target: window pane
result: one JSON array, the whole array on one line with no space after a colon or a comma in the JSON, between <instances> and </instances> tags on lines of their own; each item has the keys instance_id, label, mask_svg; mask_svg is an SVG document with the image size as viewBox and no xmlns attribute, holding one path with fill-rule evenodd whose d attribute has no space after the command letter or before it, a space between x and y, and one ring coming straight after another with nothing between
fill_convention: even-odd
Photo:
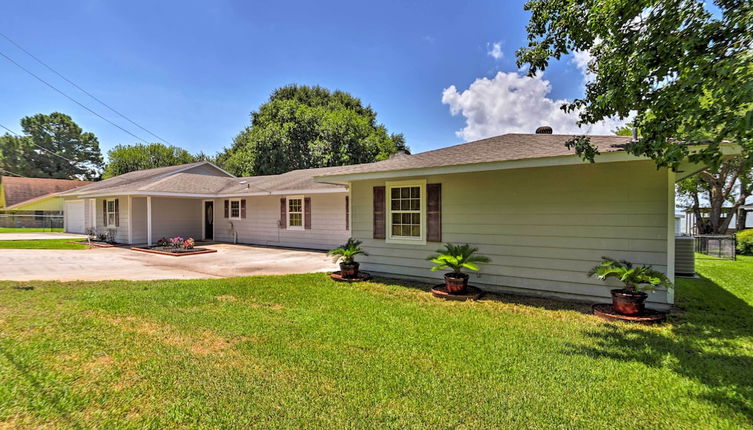
<instances>
[{"instance_id":1,"label":"window pane","mask_svg":"<svg viewBox=\"0 0 753 430\"><path fill-rule=\"evenodd\" d=\"M400 197L400 189L398 188L392 188L391 191L391 198L395 199Z\"/></svg>"},{"instance_id":2,"label":"window pane","mask_svg":"<svg viewBox=\"0 0 753 430\"><path fill-rule=\"evenodd\" d=\"M420 198L420 188L418 187L411 187L410 196L413 198Z\"/></svg>"},{"instance_id":3,"label":"window pane","mask_svg":"<svg viewBox=\"0 0 753 430\"><path fill-rule=\"evenodd\" d=\"M291 213L290 216L290 226L298 227L302 226L302 214L300 213Z\"/></svg>"},{"instance_id":4,"label":"window pane","mask_svg":"<svg viewBox=\"0 0 753 430\"><path fill-rule=\"evenodd\" d=\"M400 188L400 194L401 198L409 198L410 196L410 189L406 187L404 188Z\"/></svg>"},{"instance_id":5,"label":"window pane","mask_svg":"<svg viewBox=\"0 0 753 430\"><path fill-rule=\"evenodd\" d=\"M416 237L420 237L420 226L412 226L411 229L411 236Z\"/></svg>"},{"instance_id":6,"label":"window pane","mask_svg":"<svg viewBox=\"0 0 753 430\"><path fill-rule=\"evenodd\" d=\"M114 201L107 201L107 211L110 212L114 212Z\"/></svg>"},{"instance_id":7,"label":"window pane","mask_svg":"<svg viewBox=\"0 0 753 430\"><path fill-rule=\"evenodd\" d=\"M420 200L418 199L412 199L410 202L410 209L412 210L416 210L416 211L420 210Z\"/></svg>"},{"instance_id":8,"label":"window pane","mask_svg":"<svg viewBox=\"0 0 753 430\"><path fill-rule=\"evenodd\" d=\"M399 210L401 209L400 200L392 200L391 203L391 209L394 210Z\"/></svg>"}]
</instances>

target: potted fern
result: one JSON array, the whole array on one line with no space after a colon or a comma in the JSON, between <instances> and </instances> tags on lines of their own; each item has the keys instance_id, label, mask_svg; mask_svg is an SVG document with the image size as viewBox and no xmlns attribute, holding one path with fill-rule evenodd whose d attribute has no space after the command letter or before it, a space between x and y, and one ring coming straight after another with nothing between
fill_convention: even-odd
<instances>
[{"instance_id":1,"label":"potted fern","mask_svg":"<svg viewBox=\"0 0 753 430\"><path fill-rule=\"evenodd\" d=\"M353 279L358 277L360 264L354 260L354 257L358 255L368 255L361 247L362 242L353 238L349 238L345 244L328 252L328 255L336 257L334 259L335 262L341 261L339 264L342 278Z\"/></svg>"},{"instance_id":2,"label":"potted fern","mask_svg":"<svg viewBox=\"0 0 753 430\"><path fill-rule=\"evenodd\" d=\"M673 288L672 284L665 274L655 270L650 266L641 265L635 266L630 262L623 260L617 260L607 257L602 257L601 263L590 270L588 275L603 280L614 278L623 283L624 288L611 290L612 300L615 311L624 315L634 315L643 313L645 309L644 303L647 297L646 291L654 291L656 287Z\"/></svg>"},{"instance_id":3,"label":"potted fern","mask_svg":"<svg viewBox=\"0 0 753 430\"><path fill-rule=\"evenodd\" d=\"M446 291L451 294L460 294L464 292L467 286L469 275L463 272L464 269L475 271L479 270L478 263L490 263L490 259L484 256L477 255L478 249L470 246L469 244L457 245L449 243L444 245L444 249L437 250L438 255L434 255L426 258L436 265L430 270L435 271L450 269L452 270L444 275Z\"/></svg>"}]
</instances>

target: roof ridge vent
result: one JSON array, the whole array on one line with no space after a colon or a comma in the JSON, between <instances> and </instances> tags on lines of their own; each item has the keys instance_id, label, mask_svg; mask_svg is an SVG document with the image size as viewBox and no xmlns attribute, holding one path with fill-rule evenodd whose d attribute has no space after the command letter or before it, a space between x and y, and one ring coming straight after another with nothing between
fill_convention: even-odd
<instances>
[{"instance_id":1,"label":"roof ridge vent","mask_svg":"<svg viewBox=\"0 0 753 430\"><path fill-rule=\"evenodd\" d=\"M539 127L535 130L535 134L553 134L553 130L552 127L545 125Z\"/></svg>"}]
</instances>

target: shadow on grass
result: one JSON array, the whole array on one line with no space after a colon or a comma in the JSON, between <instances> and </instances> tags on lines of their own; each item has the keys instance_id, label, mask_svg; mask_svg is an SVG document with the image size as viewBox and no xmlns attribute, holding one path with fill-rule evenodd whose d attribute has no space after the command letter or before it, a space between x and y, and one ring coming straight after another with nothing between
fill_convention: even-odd
<instances>
[{"instance_id":1,"label":"shadow on grass","mask_svg":"<svg viewBox=\"0 0 753 430\"><path fill-rule=\"evenodd\" d=\"M507 304L513 304L555 311L566 310L574 311L585 314L591 314L591 304L584 302L561 300L551 298L490 292L485 292L478 301L489 301ZM431 284L422 282L380 277L374 277L371 281L392 285L397 285L406 288L418 290L431 294L431 289L437 284ZM445 300L438 297L437 300Z\"/></svg>"},{"instance_id":2,"label":"shadow on grass","mask_svg":"<svg viewBox=\"0 0 753 430\"><path fill-rule=\"evenodd\" d=\"M639 327L632 328L621 325L606 324L598 330L584 333L593 341L587 345L571 345L570 353L594 357L605 357L613 360L638 362L651 367L668 369L683 377L696 381L709 390L700 397L716 405L727 413L737 413L747 417L748 422L753 423L753 358L750 353L751 343L753 339L753 308L749 304L710 280L703 278L683 280L679 293L680 305L687 311L679 318L675 318L670 330L656 330Z\"/></svg>"},{"instance_id":3,"label":"shadow on grass","mask_svg":"<svg viewBox=\"0 0 753 430\"><path fill-rule=\"evenodd\" d=\"M20 377L26 381L32 388L40 399L58 413L61 418L65 421L68 428L77 429L82 429L81 424L74 419L62 404L63 392L45 385L40 380L35 374L36 372L14 355L11 351L0 345L0 357L4 358L15 370Z\"/></svg>"}]
</instances>

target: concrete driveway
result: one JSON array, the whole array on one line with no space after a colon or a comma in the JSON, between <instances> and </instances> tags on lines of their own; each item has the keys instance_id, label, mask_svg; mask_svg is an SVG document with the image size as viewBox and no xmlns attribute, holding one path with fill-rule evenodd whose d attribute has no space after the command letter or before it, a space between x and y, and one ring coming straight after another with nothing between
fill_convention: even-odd
<instances>
[{"instance_id":1,"label":"concrete driveway","mask_svg":"<svg viewBox=\"0 0 753 430\"><path fill-rule=\"evenodd\" d=\"M61 281L82 280L96 281L103 280L142 280L219 278L237 276L320 272L337 270L331 258L323 252L224 244L214 244L201 247L217 249L218 253L179 257L157 255L135 251L125 248L97 248L85 250L48 250L0 249L0 280L28 281L33 280L57 280Z\"/></svg>"}]
</instances>

